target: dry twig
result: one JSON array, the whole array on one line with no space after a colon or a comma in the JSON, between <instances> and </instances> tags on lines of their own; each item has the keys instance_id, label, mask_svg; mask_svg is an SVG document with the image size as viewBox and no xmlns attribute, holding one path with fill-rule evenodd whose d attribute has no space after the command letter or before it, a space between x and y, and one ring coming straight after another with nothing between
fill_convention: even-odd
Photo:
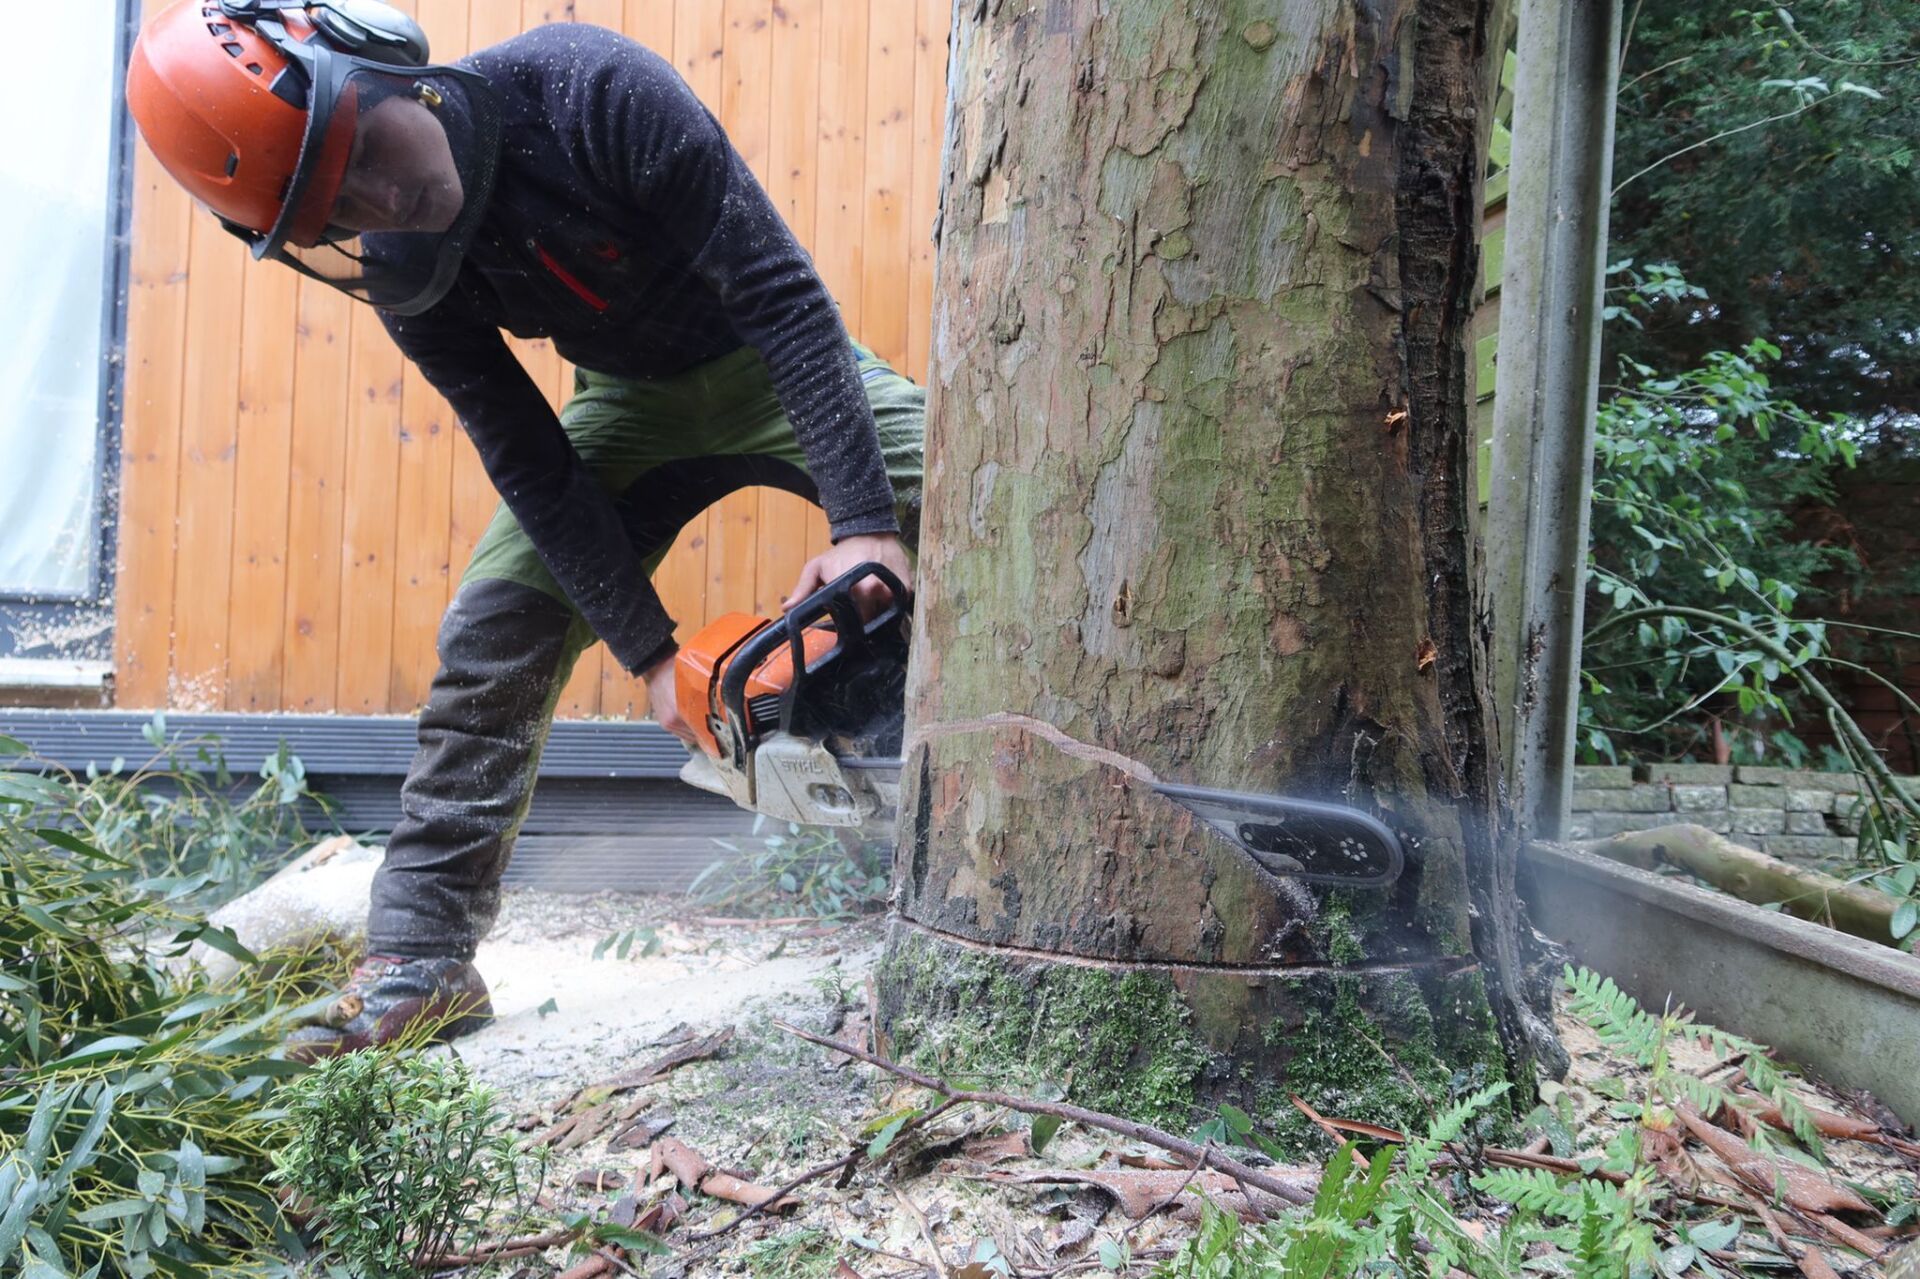
<instances>
[{"instance_id":1,"label":"dry twig","mask_svg":"<svg viewBox=\"0 0 1920 1279\"><path fill-rule=\"evenodd\" d=\"M1301 1205L1312 1202L1313 1194L1308 1177L1287 1180L1253 1168L1207 1147L1178 1137L1151 1126L1069 1104L1041 1102L1011 1094L958 1089L943 1081L850 1045L808 1032L778 1019L774 1026L808 1042L855 1057L953 1101L1003 1107L1029 1114L1045 1114L1156 1146L1186 1158L1195 1167L1212 1167L1290 1203Z\"/></svg>"},{"instance_id":2,"label":"dry twig","mask_svg":"<svg viewBox=\"0 0 1920 1279\"><path fill-rule=\"evenodd\" d=\"M414 1264L423 1269L453 1269L532 1254L572 1242L581 1232L575 1228L566 1228L539 1235L479 1243L468 1253L444 1253L434 1257L421 1259Z\"/></svg>"},{"instance_id":3,"label":"dry twig","mask_svg":"<svg viewBox=\"0 0 1920 1279\"><path fill-rule=\"evenodd\" d=\"M924 1213L905 1192L895 1188L894 1193L899 1202L906 1208L916 1223L922 1237L932 1253L937 1274L943 1279L952 1279L952 1271L941 1253L938 1245L933 1236L930 1224Z\"/></svg>"}]
</instances>

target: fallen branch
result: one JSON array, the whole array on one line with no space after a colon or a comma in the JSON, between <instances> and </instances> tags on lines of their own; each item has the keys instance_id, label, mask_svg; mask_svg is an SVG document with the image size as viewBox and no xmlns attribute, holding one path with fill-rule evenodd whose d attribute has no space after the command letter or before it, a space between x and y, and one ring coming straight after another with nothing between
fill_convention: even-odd
<instances>
[{"instance_id":1,"label":"fallen branch","mask_svg":"<svg viewBox=\"0 0 1920 1279\"><path fill-rule=\"evenodd\" d=\"M537 1135L526 1140L529 1148L548 1147L560 1152L576 1148L597 1137L616 1123L626 1123L658 1102L656 1098L641 1096L620 1107L615 1098L656 1082L683 1066L720 1055L736 1034L732 1026L708 1035L687 1039L647 1065L577 1089L553 1110L558 1119ZM538 1126L538 1111L515 1124L522 1129Z\"/></svg>"},{"instance_id":2,"label":"fallen branch","mask_svg":"<svg viewBox=\"0 0 1920 1279\"><path fill-rule=\"evenodd\" d=\"M1691 1105L1681 1103L1674 1112L1695 1138L1711 1150L1743 1181L1760 1194L1772 1194L1778 1185L1788 1206L1814 1217L1837 1210L1870 1212L1872 1207L1847 1187L1828 1180L1800 1166L1762 1154L1731 1133L1710 1123ZM1869 1256L1882 1250L1869 1242Z\"/></svg>"},{"instance_id":3,"label":"fallen branch","mask_svg":"<svg viewBox=\"0 0 1920 1279\"><path fill-rule=\"evenodd\" d=\"M1121 1169L1014 1171L989 1171L979 1178L991 1184L1080 1185L1095 1187L1111 1197L1120 1210L1135 1225L1172 1206L1191 1193L1196 1204L1203 1197L1223 1206L1234 1206L1237 1200L1246 1211L1237 1214L1254 1221L1266 1220L1285 1207L1272 1196L1246 1190L1228 1173L1192 1168L1183 1172Z\"/></svg>"},{"instance_id":4,"label":"fallen branch","mask_svg":"<svg viewBox=\"0 0 1920 1279\"><path fill-rule=\"evenodd\" d=\"M1805 1212L1805 1217L1835 1241L1876 1261L1888 1251L1888 1245L1867 1235L1827 1213L1817 1212Z\"/></svg>"},{"instance_id":5,"label":"fallen branch","mask_svg":"<svg viewBox=\"0 0 1920 1279\"><path fill-rule=\"evenodd\" d=\"M585 1093L604 1088L611 1094L633 1090L654 1083L682 1066L717 1056L735 1037L735 1029L730 1026L706 1036L691 1039L675 1047L648 1065L616 1076L581 1091Z\"/></svg>"},{"instance_id":6,"label":"fallen branch","mask_svg":"<svg viewBox=\"0 0 1920 1279\"><path fill-rule=\"evenodd\" d=\"M566 1228L535 1236L521 1237L479 1244L468 1253L444 1253L416 1261L416 1267L426 1269L453 1269L533 1254L572 1242L581 1232L576 1228Z\"/></svg>"},{"instance_id":7,"label":"fallen branch","mask_svg":"<svg viewBox=\"0 0 1920 1279\"><path fill-rule=\"evenodd\" d=\"M1343 1146L1348 1143L1339 1127L1332 1123L1298 1095L1289 1092L1289 1099L1292 1105L1304 1115L1332 1140ZM1365 1155L1355 1148L1350 1155L1358 1168L1365 1173L1372 1165Z\"/></svg>"},{"instance_id":8,"label":"fallen branch","mask_svg":"<svg viewBox=\"0 0 1920 1279\"><path fill-rule=\"evenodd\" d=\"M1698 825L1682 823L1581 844L1581 850L1643 870L1665 863L1679 867L1733 896L1758 906L1778 903L1786 913L1885 945L1894 945L1890 924L1899 902L1882 892L1798 866L1737 844Z\"/></svg>"},{"instance_id":9,"label":"fallen branch","mask_svg":"<svg viewBox=\"0 0 1920 1279\"><path fill-rule=\"evenodd\" d=\"M953 1101L1001 1107L1029 1114L1043 1114L1122 1136L1184 1156L1194 1168L1210 1166L1289 1203L1303 1205L1312 1202L1317 1173L1291 1181L1260 1171L1212 1149L1137 1122L1067 1104L1042 1102L1008 1093L957 1089L949 1084L851 1045L809 1032L777 1019L773 1024L785 1032L812 1043L854 1057Z\"/></svg>"},{"instance_id":10,"label":"fallen branch","mask_svg":"<svg viewBox=\"0 0 1920 1279\"><path fill-rule=\"evenodd\" d=\"M1826 1139L1857 1140L1873 1144L1886 1144L1885 1135L1879 1124L1838 1114L1808 1105L1804 1107L1819 1134ZM1752 1089L1742 1088L1737 1091L1741 1099L1749 1104L1748 1111L1753 1117L1777 1129L1790 1132L1792 1128L1778 1104Z\"/></svg>"}]
</instances>

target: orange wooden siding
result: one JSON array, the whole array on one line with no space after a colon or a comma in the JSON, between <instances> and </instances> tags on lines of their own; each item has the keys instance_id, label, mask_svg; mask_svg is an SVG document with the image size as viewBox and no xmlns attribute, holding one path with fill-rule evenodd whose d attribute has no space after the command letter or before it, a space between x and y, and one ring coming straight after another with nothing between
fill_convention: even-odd
<instances>
[{"instance_id":1,"label":"orange wooden siding","mask_svg":"<svg viewBox=\"0 0 1920 1279\"><path fill-rule=\"evenodd\" d=\"M411 713L426 699L439 617L498 501L447 405L391 346L375 314L277 266L258 264L175 188L141 147L136 158L117 595L116 692L121 707ZM575 20L619 28L669 59L715 113L816 262L855 336L915 378L925 377L949 0L402 0L427 29L439 58L453 58L545 22ZM685 528L655 581L684 631L728 610L775 610L807 557L827 545L821 513L788 494L756 489L727 499ZM562 696L561 715L644 715L645 687L595 645ZM573 372L546 341L511 341L511 347L557 408L570 392Z\"/></svg>"}]
</instances>

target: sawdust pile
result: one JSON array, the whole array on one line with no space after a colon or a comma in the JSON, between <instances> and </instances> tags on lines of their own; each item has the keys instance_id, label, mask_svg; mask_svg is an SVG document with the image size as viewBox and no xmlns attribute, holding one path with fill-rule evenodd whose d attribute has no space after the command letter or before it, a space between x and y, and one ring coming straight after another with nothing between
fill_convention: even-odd
<instances>
[{"instance_id":1,"label":"sawdust pile","mask_svg":"<svg viewBox=\"0 0 1920 1279\"><path fill-rule=\"evenodd\" d=\"M477 961L493 986L499 1020L456 1051L517 1104L527 1143L549 1160L540 1207L563 1217L580 1213L657 1233L677 1249L671 1258L557 1247L526 1256L518 1275L725 1274L861 1279L916 1274L955 1279L1102 1273L1122 1240L1138 1274L1188 1236L1202 1196L1237 1204L1240 1187L1214 1171L1196 1174L1152 1147L1069 1124L1035 1157L1030 1117L988 1106L955 1105L931 1120L914 1120L940 1099L882 1072L779 1031L775 1018L848 1042L868 1043L869 972L880 951L877 922L830 926L790 921L771 927L692 917L682 899L558 896L516 893ZM1559 1025L1575 1067L1547 1098L1577 1118L1581 1141L1597 1148L1631 1118L1638 1068L1610 1054L1587 1027L1563 1014ZM1841 1138L1826 1143L1836 1182L1886 1189L1912 1185L1920 1150ZM1801 1100L1859 1131L1901 1131L1870 1100L1795 1080ZM1703 1190L1739 1198L1753 1189L1714 1184L1725 1166L1682 1132L1663 1153L1694 1164ZM738 1223L736 1219L806 1170L866 1148L852 1177L822 1176ZM1753 1229L1757 1265L1788 1266L1805 1245ZM1882 1227L1855 1242L1887 1253L1912 1231ZM624 959L592 953L605 937L647 938ZM1726 1076L1709 1054L1691 1062L1681 1047L1675 1066ZM1277 1211L1280 1204L1255 1201L1245 1212ZM1471 1227L1497 1230L1494 1216Z\"/></svg>"}]
</instances>

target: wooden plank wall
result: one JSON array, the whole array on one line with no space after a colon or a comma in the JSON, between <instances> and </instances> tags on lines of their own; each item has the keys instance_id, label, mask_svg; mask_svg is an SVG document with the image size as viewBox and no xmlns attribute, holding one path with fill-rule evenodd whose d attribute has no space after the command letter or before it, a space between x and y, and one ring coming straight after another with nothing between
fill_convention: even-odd
<instances>
[{"instance_id":1,"label":"wooden plank wall","mask_svg":"<svg viewBox=\"0 0 1920 1279\"><path fill-rule=\"evenodd\" d=\"M497 501L451 411L390 344L373 313L280 267L257 264L137 148L117 599L116 696L120 707L361 713L414 712L427 696L438 618ZM856 336L916 379L925 376L950 0L400 0L428 30L438 58L452 58L547 21L584 21L619 29L669 58L723 124L815 260ZM826 546L824 521L809 503L759 489L730 497L685 529L656 581L683 629L730 610L774 611L806 558ZM563 716L643 716L645 688L595 645L563 695ZM511 345L557 406L570 390L572 372L545 340Z\"/></svg>"}]
</instances>

